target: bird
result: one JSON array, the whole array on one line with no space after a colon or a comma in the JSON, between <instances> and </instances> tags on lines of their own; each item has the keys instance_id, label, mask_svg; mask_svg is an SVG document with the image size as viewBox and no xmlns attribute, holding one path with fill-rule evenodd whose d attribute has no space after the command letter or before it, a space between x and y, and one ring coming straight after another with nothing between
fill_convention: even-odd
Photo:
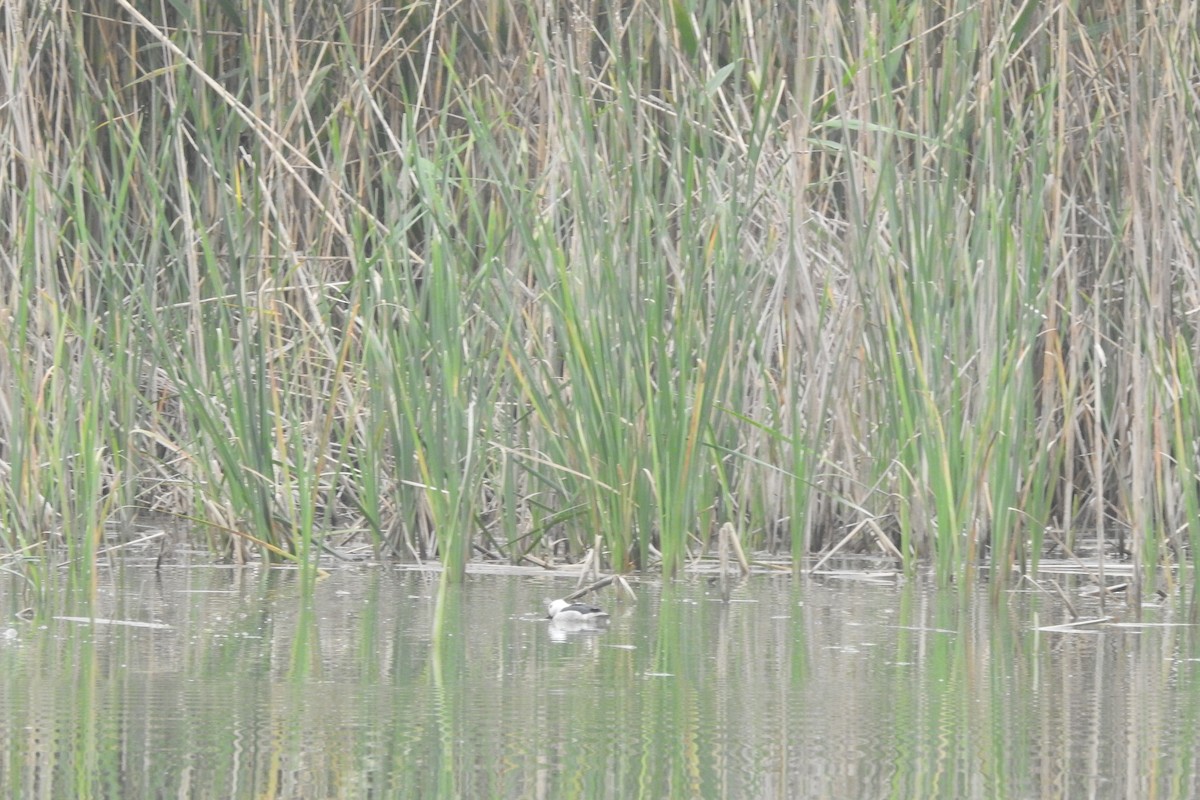
<instances>
[{"instance_id":1,"label":"bird","mask_svg":"<svg viewBox=\"0 0 1200 800\"><path fill-rule=\"evenodd\" d=\"M599 626L608 624L610 620L610 615L597 606L579 603L569 603L561 598L549 602L547 618L556 623L587 625Z\"/></svg>"}]
</instances>

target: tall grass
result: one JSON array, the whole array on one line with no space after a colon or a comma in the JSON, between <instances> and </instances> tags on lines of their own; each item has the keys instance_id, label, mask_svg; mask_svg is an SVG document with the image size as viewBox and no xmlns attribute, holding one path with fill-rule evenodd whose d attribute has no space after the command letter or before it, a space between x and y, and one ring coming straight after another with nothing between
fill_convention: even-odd
<instances>
[{"instance_id":1,"label":"tall grass","mask_svg":"<svg viewBox=\"0 0 1200 800\"><path fill-rule=\"evenodd\" d=\"M12 2L0 8L0 241L0 384L0 542L13 554L46 542L89 564L106 522L153 511L191 518L219 553L314 563L321 546L365 543L382 556L440 560L456 581L471 558L577 557L596 547L614 569L680 570L724 522L734 522L746 545L804 555L833 549L898 551L909 569L928 560L943 580L970 584L977 569L1036 569L1048 532L1072 549L1095 538L1138 562L1138 591L1195 546L1198 262L1195 10L1186 3L1044 7L1020 2L727 4L709 0L547 6L508 0L388 7L352 2L291 8L268 1L137 8L125 0L93 0L80 6Z\"/></svg>"}]
</instances>

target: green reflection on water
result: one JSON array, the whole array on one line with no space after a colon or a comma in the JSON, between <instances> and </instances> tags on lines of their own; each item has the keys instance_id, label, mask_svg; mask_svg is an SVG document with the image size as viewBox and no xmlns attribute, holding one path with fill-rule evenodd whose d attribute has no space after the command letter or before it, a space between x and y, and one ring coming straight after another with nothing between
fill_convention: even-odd
<instances>
[{"instance_id":1,"label":"green reflection on water","mask_svg":"<svg viewBox=\"0 0 1200 800\"><path fill-rule=\"evenodd\" d=\"M169 626L154 628L63 621L48 612L30 623L14 619L15 601L2 609L17 635L0 641L0 791L11 797L777 797L939 797L1192 796L1200 699L1200 643L1169 606L1144 612L1145 625L1061 633L1036 628L1068 620L1058 602L1043 595L1012 595L1004 606L920 586L760 577L737 588L729 604L703 579L640 585L637 605L599 597L614 619L605 632L555 633L544 619L544 597L565 595L570 585L546 577L475 576L439 595L436 574L368 569L333 573L305 596L295 572L180 568L161 577L131 569L98 592L94 614L102 619Z\"/></svg>"}]
</instances>

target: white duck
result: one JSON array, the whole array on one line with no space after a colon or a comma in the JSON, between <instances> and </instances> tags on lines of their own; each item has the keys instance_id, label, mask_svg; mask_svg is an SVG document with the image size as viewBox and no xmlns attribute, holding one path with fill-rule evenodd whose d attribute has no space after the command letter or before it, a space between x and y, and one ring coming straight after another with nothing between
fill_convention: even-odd
<instances>
[{"instance_id":1,"label":"white duck","mask_svg":"<svg viewBox=\"0 0 1200 800\"><path fill-rule=\"evenodd\" d=\"M608 624L610 620L610 615L597 606L580 603L569 603L561 598L549 602L548 609L548 618L556 623L572 625L586 625L599 626Z\"/></svg>"}]
</instances>

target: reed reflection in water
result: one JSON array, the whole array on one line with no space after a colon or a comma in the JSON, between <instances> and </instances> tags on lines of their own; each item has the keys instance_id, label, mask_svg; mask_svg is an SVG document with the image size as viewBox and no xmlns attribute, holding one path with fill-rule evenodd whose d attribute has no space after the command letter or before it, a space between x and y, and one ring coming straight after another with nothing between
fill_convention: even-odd
<instances>
[{"instance_id":1,"label":"reed reflection in water","mask_svg":"<svg viewBox=\"0 0 1200 800\"><path fill-rule=\"evenodd\" d=\"M538 574L472 575L436 609L436 574L359 568L332 573L305 603L293 573L244 569L126 569L100 590L94 609L63 608L23 621L19 588L3 586L5 628L17 633L0 641L0 785L6 796L439 797L937 797L1194 796L1200 653L1195 629L1171 603L1146 609L1142 622L1044 630L1068 619L1061 603L1049 595L1013 593L998 611L982 588L977 598L896 582L756 576L734 587L729 603L705 579L639 583L637 604L604 597L610 625L575 629L547 621L543 597L565 595L571 584ZM91 614L112 622L96 625L71 619Z\"/></svg>"}]
</instances>

